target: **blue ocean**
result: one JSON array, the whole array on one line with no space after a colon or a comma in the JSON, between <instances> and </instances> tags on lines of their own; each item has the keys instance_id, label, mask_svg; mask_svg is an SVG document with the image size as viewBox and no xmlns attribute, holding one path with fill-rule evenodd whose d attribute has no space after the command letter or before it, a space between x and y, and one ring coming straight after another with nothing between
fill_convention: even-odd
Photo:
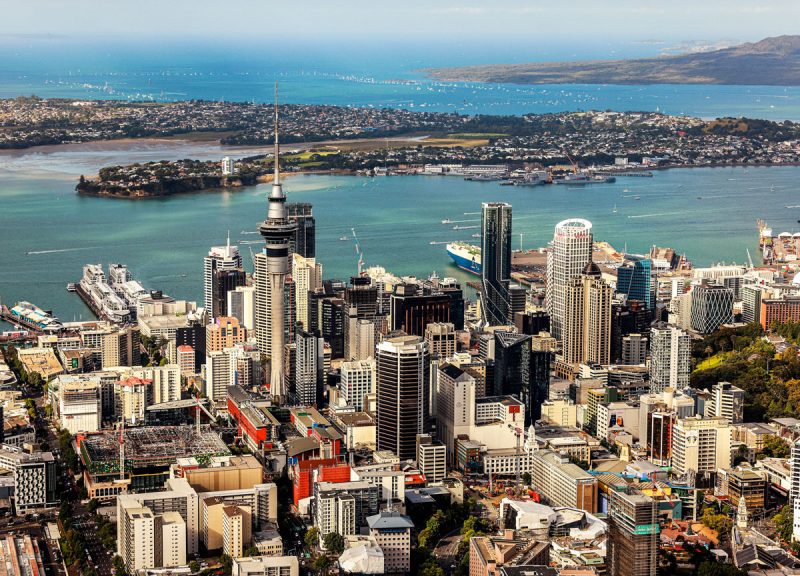
<instances>
[{"instance_id":1,"label":"blue ocean","mask_svg":"<svg viewBox=\"0 0 800 576\"><path fill-rule=\"evenodd\" d=\"M703 117L744 116L781 120L800 120L800 87L651 85L647 86L583 85L517 85L433 81L424 74L424 68L478 64L658 56L660 46L634 43L597 43L556 45L535 41L485 45L468 39L462 43L424 43L361 44L222 42L217 40L174 42L149 39L135 42L106 39L91 42L61 37L0 39L0 98L34 94L44 97L97 98L168 101L195 99L263 102L272 100L274 80L279 80L285 102L383 107L476 114L517 114L599 109L650 111Z\"/></svg>"}]
</instances>

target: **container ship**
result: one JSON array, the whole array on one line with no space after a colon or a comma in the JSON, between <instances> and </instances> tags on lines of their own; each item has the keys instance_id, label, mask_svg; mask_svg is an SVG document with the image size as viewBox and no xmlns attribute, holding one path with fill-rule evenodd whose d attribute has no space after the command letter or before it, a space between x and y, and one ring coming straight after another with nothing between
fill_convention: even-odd
<instances>
[{"instance_id":1,"label":"container ship","mask_svg":"<svg viewBox=\"0 0 800 576\"><path fill-rule=\"evenodd\" d=\"M481 248L461 241L447 244L446 249L448 254L458 267L466 271L477 275L481 275Z\"/></svg>"}]
</instances>

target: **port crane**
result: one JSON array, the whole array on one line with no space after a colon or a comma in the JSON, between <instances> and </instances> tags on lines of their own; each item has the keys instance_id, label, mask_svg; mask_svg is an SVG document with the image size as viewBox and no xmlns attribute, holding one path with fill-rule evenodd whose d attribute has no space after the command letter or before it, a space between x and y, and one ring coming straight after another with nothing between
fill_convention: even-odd
<instances>
[{"instance_id":1,"label":"port crane","mask_svg":"<svg viewBox=\"0 0 800 576\"><path fill-rule=\"evenodd\" d=\"M566 150L564 150L564 153L566 157L572 166L573 168L573 173L577 175L579 171L577 163L576 163Z\"/></svg>"}]
</instances>

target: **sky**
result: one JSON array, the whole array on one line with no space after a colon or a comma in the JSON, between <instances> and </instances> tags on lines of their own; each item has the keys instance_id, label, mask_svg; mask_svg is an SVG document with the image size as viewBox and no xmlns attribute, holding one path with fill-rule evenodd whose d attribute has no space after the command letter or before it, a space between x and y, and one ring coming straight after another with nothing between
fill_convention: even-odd
<instances>
[{"instance_id":1,"label":"sky","mask_svg":"<svg viewBox=\"0 0 800 576\"><path fill-rule=\"evenodd\" d=\"M89 38L109 36L130 39L169 36L174 39L241 40L266 39L315 43L328 40L402 42L468 40L479 44L506 41L524 42L528 39L563 41L623 41L674 44L687 41L753 41L769 36L798 33L800 1L791 0L515 0L243 0L0 0L0 40L18 36L46 40L63 36Z\"/></svg>"}]
</instances>

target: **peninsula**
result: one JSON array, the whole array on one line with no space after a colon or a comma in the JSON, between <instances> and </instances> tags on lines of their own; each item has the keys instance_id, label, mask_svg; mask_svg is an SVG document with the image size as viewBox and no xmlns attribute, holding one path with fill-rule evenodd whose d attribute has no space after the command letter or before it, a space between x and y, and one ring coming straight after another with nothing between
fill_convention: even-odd
<instances>
[{"instance_id":1,"label":"peninsula","mask_svg":"<svg viewBox=\"0 0 800 576\"><path fill-rule=\"evenodd\" d=\"M280 158L285 172L312 172L364 174L388 173L403 174L438 173L424 167L492 165L505 167L509 170L538 168L558 172L559 166L577 170L577 164L603 171L603 167L612 167L621 159L652 168L740 165L794 165L800 163L800 124L741 118L725 118L709 121L696 118L645 112L590 111L570 113L516 116L463 117L460 133L432 132L430 136L404 140L361 142L357 145L352 139L328 142L303 151L289 151ZM120 198L147 198L220 188L253 185L264 181L272 171L273 155L260 155L236 160L234 170L226 175L220 162L190 160L166 161L102 168L97 179L81 179L75 190L80 194Z\"/></svg>"},{"instance_id":2,"label":"peninsula","mask_svg":"<svg viewBox=\"0 0 800 576\"><path fill-rule=\"evenodd\" d=\"M437 68L424 70L429 76L440 80L527 84L615 84L632 85L655 84L704 84L800 86L800 35L767 38L755 43L748 43L717 50L641 59L482 65L451 68Z\"/></svg>"}]
</instances>

